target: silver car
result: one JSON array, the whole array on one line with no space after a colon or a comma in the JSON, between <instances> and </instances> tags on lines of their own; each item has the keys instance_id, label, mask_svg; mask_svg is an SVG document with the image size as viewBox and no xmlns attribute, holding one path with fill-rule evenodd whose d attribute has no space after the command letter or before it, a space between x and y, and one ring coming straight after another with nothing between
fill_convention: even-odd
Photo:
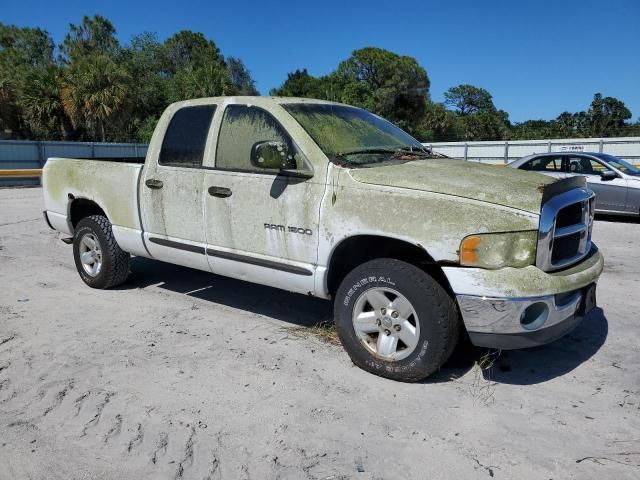
<instances>
[{"instance_id":1,"label":"silver car","mask_svg":"<svg viewBox=\"0 0 640 480\"><path fill-rule=\"evenodd\" d=\"M579 175L586 176L589 187L596 193L596 212L620 215L640 215L640 168L614 156L602 153L573 153L553 152L555 153L534 154L509 163L508 167L521 169L545 174L561 178Z\"/></svg>"}]
</instances>

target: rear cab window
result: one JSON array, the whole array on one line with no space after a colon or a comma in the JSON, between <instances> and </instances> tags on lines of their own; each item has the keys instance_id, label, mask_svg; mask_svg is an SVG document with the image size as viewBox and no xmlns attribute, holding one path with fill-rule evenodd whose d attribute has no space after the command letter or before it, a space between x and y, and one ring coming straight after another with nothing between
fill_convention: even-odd
<instances>
[{"instance_id":1,"label":"rear cab window","mask_svg":"<svg viewBox=\"0 0 640 480\"><path fill-rule=\"evenodd\" d=\"M175 112L165 132L159 157L158 163L163 166L197 168L202 166L204 150L216 105L201 105L184 107Z\"/></svg>"}]
</instances>

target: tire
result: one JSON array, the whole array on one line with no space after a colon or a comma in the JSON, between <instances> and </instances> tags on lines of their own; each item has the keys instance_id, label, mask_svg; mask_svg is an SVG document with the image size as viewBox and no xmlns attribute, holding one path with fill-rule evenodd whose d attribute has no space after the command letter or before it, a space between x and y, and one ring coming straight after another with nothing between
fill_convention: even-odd
<instances>
[{"instance_id":1,"label":"tire","mask_svg":"<svg viewBox=\"0 0 640 480\"><path fill-rule=\"evenodd\" d=\"M380 376L404 382L412 382L424 379L439 369L447 360L456 346L460 332L460 321L456 304L443 287L424 271L408 263L394 259L377 259L365 263L352 270L341 283L335 296L334 315L339 338L354 364L367 371ZM384 311L379 307L387 303ZM354 315L358 315L359 320L354 321Z\"/></svg>"},{"instance_id":2,"label":"tire","mask_svg":"<svg viewBox=\"0 0 640 480\"><path fill-rule=\"evenodd\" d=\"M111 224L105 216L99 215L91 215L80 220L75 229L73 243L73 251L76 267L81 278L89 287L100 289L107 289L124 283L128 277L129 271L130 255L122 250L117 243L113 234ZM88 254L84 258L82 254ZM83 258L88 261L83 262Z\"/></svg>"}]
</instances>

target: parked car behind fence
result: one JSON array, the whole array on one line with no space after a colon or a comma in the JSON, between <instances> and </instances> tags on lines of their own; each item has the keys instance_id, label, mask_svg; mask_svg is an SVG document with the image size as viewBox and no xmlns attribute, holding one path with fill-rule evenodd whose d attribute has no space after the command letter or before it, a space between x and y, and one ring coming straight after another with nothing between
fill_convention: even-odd
<instances>
[{"instance_id":1,"label":"parked car behind fence","mask_svg":"<svg viewBox=\"0 0 640 480\"><path fill-rule=\"evenodd\" d=\"M640 215L640 169L628 162L612 155L601 153L565 153L554 152L550 153L529 155L508 164L508 167L538 172L558 178L566 178L574 176L585 176L589 186L596 194L596 212L623 215Z\"/></svg>"}]
</instances>

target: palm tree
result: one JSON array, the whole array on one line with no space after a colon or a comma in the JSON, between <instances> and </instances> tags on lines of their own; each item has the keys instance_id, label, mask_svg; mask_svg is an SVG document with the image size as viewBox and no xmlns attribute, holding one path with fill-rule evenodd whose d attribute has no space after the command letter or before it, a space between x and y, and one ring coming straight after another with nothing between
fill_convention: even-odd
<instances>
[{"instance_id":1,"label":"palm tree","mask_svg":"<svg viewBox=\"0 0 640 480\"><path fill-rule=\"evenodd\" d=\"M111 58L104 54L94 54L83 57L71 65L65 77L61 94L62 102L64 109L76 128L80 125L85 125L94 136L99 135L102 141L106 141L106 126L109 122L116 123L126 110L131 78L126 69L119 65Z\"/></svg>"},{"instance_id":2,"label":"palm tree","mask_svg":"<svg viewBox=\"0 0 640 480\"><path fill-rule=\"evenodd\" d=\"M60 136L63 140L68 136L69 126L69 120L65 112L62 101L60 88L61 70L59 66L51 65L46 67L34 69L25 76L25 82L21 89L20 104L24 118L32 131L40 136L47 138L54 138Z\"/></svg>"}]
</instances>

